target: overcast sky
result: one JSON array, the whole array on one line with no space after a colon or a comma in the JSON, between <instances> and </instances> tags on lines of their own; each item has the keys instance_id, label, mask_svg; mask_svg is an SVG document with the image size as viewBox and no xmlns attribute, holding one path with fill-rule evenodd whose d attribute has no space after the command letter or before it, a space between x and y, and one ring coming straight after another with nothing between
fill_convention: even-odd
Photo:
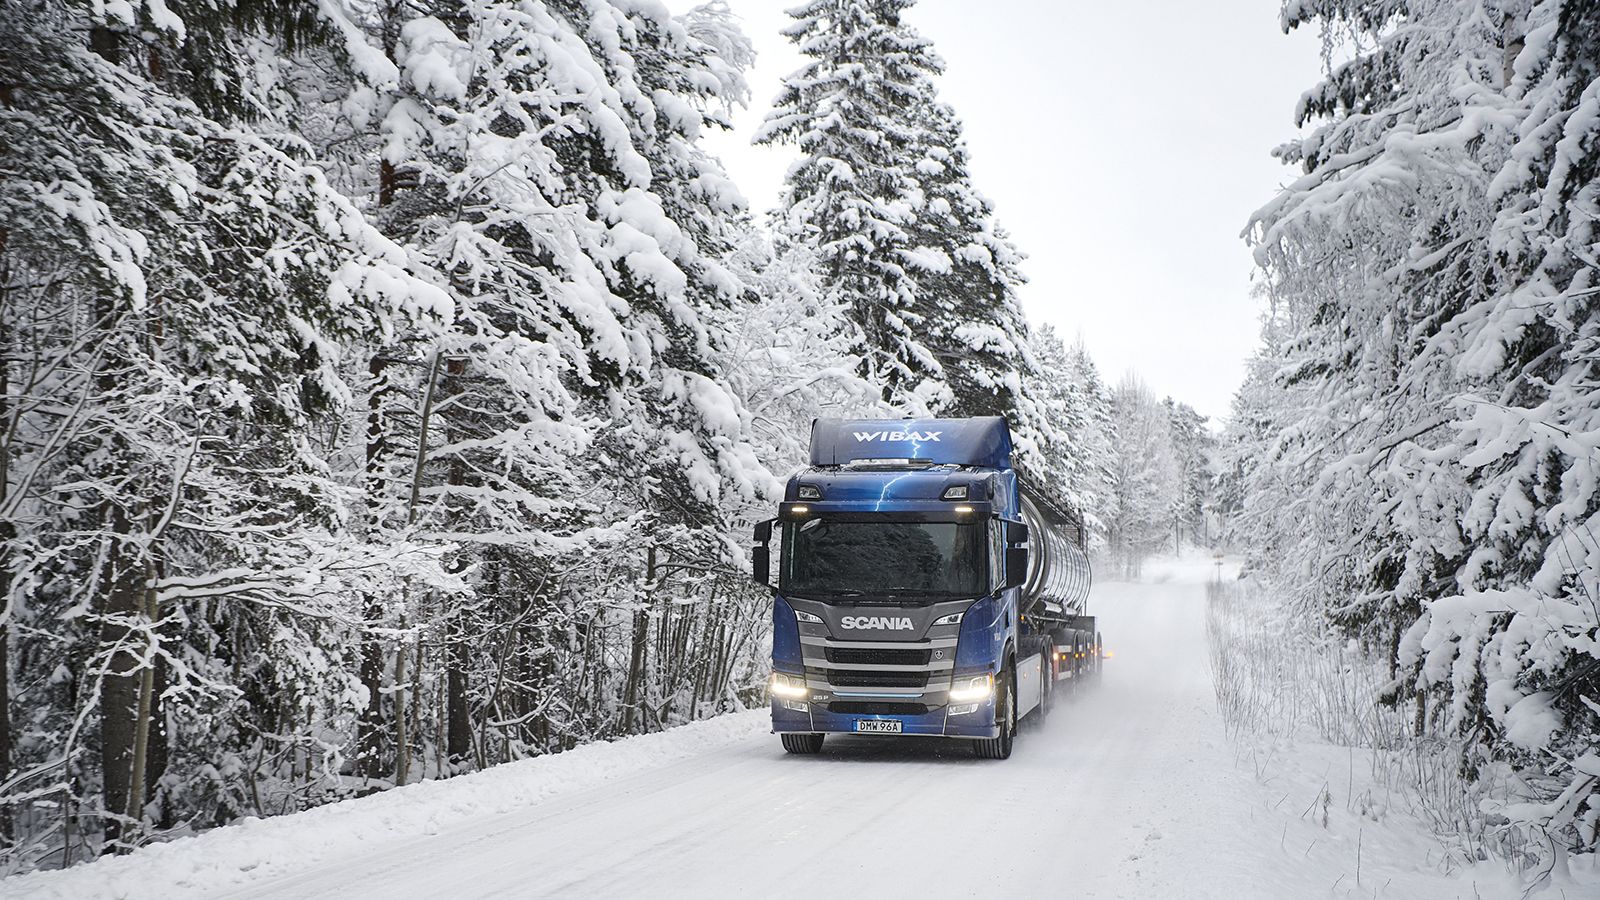
<instances>
[{"instance_id":1,"label":"overcast sky","mask_svg":"<svg viewBox=\"0 0 1600 900\"><path fill-rule=\"evenodd\" d=\"M1294 174L1270 157L1270 149L1297 134L1291 118L1295 101L1319 77L1321 45L1314 34L1282 35L1277 24L1278 0L1125 0L1097 3L1043 0L921 0L908 17L948 64L938 90L964 120L976 187L994 202L999 220L1028 258L1021 298L1032 322L1053 324L1070 340L1081 333L1108 382L1134 370L1159 394L1170 395L1213 417L1224 417L1257 338L1258 304L1250 295L1253 262L1239 235L1249 216ZM709 142L758 212L772 208L795 149L751 147L750 136L777 94L782 77L800 67L804 60L781 35L788 0L727 0L760 53L751 80L753 104L736 119L735 133L713 135Z\"/></svg>"}]
</instances>

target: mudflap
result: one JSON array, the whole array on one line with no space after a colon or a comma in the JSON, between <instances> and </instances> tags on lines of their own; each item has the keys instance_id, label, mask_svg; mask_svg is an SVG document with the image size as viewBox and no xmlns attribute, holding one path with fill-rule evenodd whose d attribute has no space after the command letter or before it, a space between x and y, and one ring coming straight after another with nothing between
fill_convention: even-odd
<instances>
[{"instance_id":1,"label":"mudflap","mask_svg":"<svg viewBox=\"0 0 1600 900\"><path fill-rule=\"evenodd\" d=\"M1019 721L1027 716L1040 706L1045 688L1042 676L1042 655L1037 653L1016 660L1016 699L1019 706L1017 718Z\"/></svg>"}]
</instances>

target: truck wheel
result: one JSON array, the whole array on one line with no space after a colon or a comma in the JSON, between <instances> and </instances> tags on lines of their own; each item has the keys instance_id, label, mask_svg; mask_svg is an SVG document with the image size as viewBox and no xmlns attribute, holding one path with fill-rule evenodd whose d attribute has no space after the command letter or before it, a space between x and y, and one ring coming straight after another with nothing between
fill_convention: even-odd
<instances>
[{"instance_id":1,"label":"truck wheel","mask_svg":"<svg viewBox=\"0 0 1600 900\"><path fill-rule=\"evenodd\" d=\"M1016 728L1015 706L1015 680L1012 673L1012 666L1008 665L1001 673L1001 689L996 708L996 718L1000 732L999 736L989 739L981 739L974 742L975 753L979 758L1005 760L1011 755Z\"/></svg>"},{"instance_id":2,"label":"truck wheel","mask_svg":"<svg viewBox=\"0 0 1600 900\"><path fill-rule=\"evenodd\" d=\"M780 738L784 750L791 754L814 754L819 752L823 744L825 735L821 733L781 733Z\"/></svg>"},{"instance_id":3,"label":"truck wheel","mask_svg":"<svg viewBox=\"0 0 1600 900\"><path fill-rule=\"evenodd\" d=\"M1067 667L1071 673L1071 677L1068 682L1070 694L1077 695L1081 690L1082 673L1081 642L1077 631L1070 631L1068 635L1067 645L1068 653Z\"/></svg>"}]
</instances>

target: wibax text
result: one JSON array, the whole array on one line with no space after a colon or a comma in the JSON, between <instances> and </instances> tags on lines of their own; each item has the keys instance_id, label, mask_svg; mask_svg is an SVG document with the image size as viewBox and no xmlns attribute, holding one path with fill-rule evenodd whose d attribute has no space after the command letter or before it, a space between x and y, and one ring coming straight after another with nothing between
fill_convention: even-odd
<instances>
[{"instance_id":1,"label":"wibax text","mask_svg":"<svg viewBox=\"0 0 1600 900\"><path fill-rule=\"evenodd\" d=\"M912 441L917 442L939 442L942 432L938 431L919 432L915 431L884 431L862 432L852 432L857 442L871 442L875 441L886 442Z\"/></svg>"}]
</instances>

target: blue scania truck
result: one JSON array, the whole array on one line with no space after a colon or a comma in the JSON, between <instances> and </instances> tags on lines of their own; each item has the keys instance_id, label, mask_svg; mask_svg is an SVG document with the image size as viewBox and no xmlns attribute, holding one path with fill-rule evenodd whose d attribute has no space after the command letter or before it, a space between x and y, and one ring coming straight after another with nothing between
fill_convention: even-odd
<instances>
[{"instance_id":1,"label":"blue scania truck","mask_svg":"<svg viewBox=\"0 0 1600 900\"><path fill-rule=\"evenodd\" d=\"M1102 639L1086 609L1091 577L1080 515L1014 469L1011 433L1003 417L874 421L819 419L813 423L809 465L790 477L777 518L756 524L752 568L756 581L774 591L771 693L772 727L789 753L817 753L829 733L942 736L969 740L980 758L1005 759L1024 716L1044 717L1057 690L1075 690L1100 674Z\"/></svg>"}]
</instances>

